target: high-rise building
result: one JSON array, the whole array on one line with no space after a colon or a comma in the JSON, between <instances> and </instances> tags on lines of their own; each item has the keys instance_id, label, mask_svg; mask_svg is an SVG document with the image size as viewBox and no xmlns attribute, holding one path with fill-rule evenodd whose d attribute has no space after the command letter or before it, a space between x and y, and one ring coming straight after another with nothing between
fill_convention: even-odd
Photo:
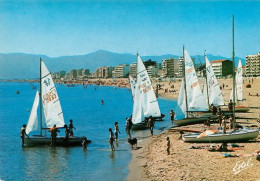
<instances>
[{"instance_id":1,"label":"high-rise building","mask_svg":"<svg viewBox=\"0 0 260 181\"><path fill-rule=\"evenodd\" d=\"M83 69L82 71L82 75L85 77L89 75L90 74L90 70L88 69Z\"/></svg>"},{"instance_id":2,"label":"high-rise building","mask_svg":"<svg viewBox=\"0 0 260 181\"><path fill-rule=\"evenodd\" d=\"M229 60L225 59L223 60L215 60L211 62L212 68L217 78L226 77L224 76L231 75L233 71L233 62Z\"/></svg>"},{"instance_id":3,"label":"high-rise building","mask_svg":"<svg viewBox=\"0 0 260 181\"><path fill-rule=\"evenodd\" d=\"M126 64L124 64L116 66L112 72L112 77L119 78L123 78L128 76L129 75L130 67L130 66Z\"/></svg>"},{"instance_id":4,"label":"high-rise building","mask_svg":"<svg viewBox=\"0 0 260 181\"><path fill-rule=\"evenodd\" d=\"M77 78L77 70L76 69L72 69L70 72L70 77L73 78Z\"/></svg>"},{"instance_id":5,"label":"high-rise building","mask_svg":"<svg viewBox=\"0 0 260 181\"><path fill-rule=\"evenodd\" d=\"M151 65L147 67L147 72L150 78L155 77L157 75L158 69L159 68L157 68L153 65Z\"/></svg>"},{"instance_id":6,"label":"high-rise building","mask_svg":"<svg viewBox=\"0 0 260 181\"><path fill-rule=\"evenodd\" d=\"M258 54L254 55L250 55L246 56L246 60L245 75L248 77L255 77L260 76L260 51Z\"/></svg>"},{"instance_id":7,"label":"high-rise building","mask_svg":"<svg viewBox=\"0 0 260 181\"><path fill-rule=\"evenodd\" d=\"M129 73L132 77L136 77L137 65L136 61L134 64L133 62L130 66L130 73Z\"/></svg>"}]
</instances>

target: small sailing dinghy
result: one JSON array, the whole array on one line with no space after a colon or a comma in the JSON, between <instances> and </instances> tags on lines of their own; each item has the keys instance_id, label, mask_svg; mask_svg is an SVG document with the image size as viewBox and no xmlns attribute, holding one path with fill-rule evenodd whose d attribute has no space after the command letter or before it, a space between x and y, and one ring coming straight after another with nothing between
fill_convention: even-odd
<instances>
[{"instance_id":1,"label":"small sailing dinghy","mask_svg":"<svg viewBox=\"0 0 260 181\"><path fill-rule=\"evenodd\" d=\"M151 116L152 116L153 119L160 119L162 118L159 106L157 100L157 99L153 90L152 84L149 77L146 69L138 53L137 55L137 79L134 92L133 110L132 117L133 126L133 130L138 129L143 129L147 128L146 124L145 119Z\"/></svg>"},{"instance_id":2,"label":"small sailing dinghy","mask_svg":"<svg viewBox=\"0 0 260 181\"><path fill-rule=\"evenodd\" d=\"M242 129L238 129L240 130L229 131L225 134L224 135L222 131L212 130L208 130L202 133L195 133L187 134L183 135L183 140L186 142L205 143L210 143L231 142L237 142L246 141L257 138L259 134L259 130L258 129L250 130Z\"/></svg>"},{"instance_id":3,"label":"small sailing dinghy","mask_svg":"<svg viewBox=\"0 0 260 181\"><path fill-rule=\"evenodd\" d=\"M37 91L26 129L26 133L28 134L32 131L38 131L38 127L37 110L40 102L40 135L33 135L28 138L25 136L24 141L25 145L29 146L44 145L50 145L52 139L46 135L47 134L43 135L43 131L51 128L55 123L57 128L63 128L65 124L61 107L59 99L55 85L52 79L51 74L47 68L42 60L40 58L40 86L41 94ZM81 145L85 137L78 137L72 136L74 137L69 137L68 144L63 137L56 137L56 145L64 146L66 142L66 146ZM43 110L45 119L43 120L42 108ZM92 141L88 140L88 141L89 144Z\"/></svg>"},{"instance_id":4,"label":"small sailing dinghy","mask_svg":"<svg viewBox=\"0 0 260 181\"><path fill-rule=\"evenodd\" d=\"M184 78L182 81L178 99L178 105L175 113L185 117L178 118L174 121L174 125L180 126L185 125L200 123L204 122L205 121L210 117L212 119L217 119L217 116L212 116L212 112L209 112L208 109L206 102L205 96L202 94L197 76L195 70L193 62L186 49L183 46L184 66Z\"/></svg>"},{"instance_id":5,"label":"small sailing dinghy","mask_svg":"<svg viewBox=\"0 0 260 181\"><path fill-rule=\"evenodd\" d=\"M235 90L235 99L237 106L236 104L235 108L235 112L248 112L250 111L250 107L248 106L242 105L238 105L239 104L243 101L243 83L242 68L242 64L240 59L239 61L236 73L235 79L236 83ZM233 88L230 95L230 100L233 100ZM229 111L230 110L226 107L221 110L225 111Z\"/></svg>"}]
</instances>

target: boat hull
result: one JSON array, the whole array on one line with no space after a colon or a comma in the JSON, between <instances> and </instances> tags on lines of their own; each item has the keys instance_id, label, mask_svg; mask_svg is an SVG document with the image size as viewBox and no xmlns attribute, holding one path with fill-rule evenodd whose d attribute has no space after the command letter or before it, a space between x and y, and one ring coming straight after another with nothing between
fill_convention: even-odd
<instances>
[{"instance_id":1,"label":"boat hull","mask_svg":"<svg viewBox=\"0 0 260 181\"><path fill-rule=\"evenodd\" d=\"M189 125L194 124L198 124L203 123L209 118L207 117L202 117L198 118L189 118L178 120L174 120L174 125L179 126ZM210 116L210 119L215 120L213 119L218 119L218 116Z\"/></svg>"},{"instance_id":2,"label":"boat hull","mask_svg":"<svg viewBox=\"0 0 260 181\"><path fill-rule=\"evenodd\" d=\"M209 135L201 138L197 138L200 134L201 133L188 134L183 136L183 140L186 142L204 143L208 143L229 142L233 142L246 141L257 138L259 134L259 130L237 130L239 131L231 132L226 133L228 134L223 134L221 133Z\"/></svg>"},{"instance_id":3,"label":"boat hull","mask_svg":"<svg viewBox=\"0 0 260 181\"><path fill-rule=\"evenodd\" d=\"M246 106L235 106L235 112L249 112L250 111L250 107ZM224 107L223 109L222 107L222 111L226 112L230 112L229 111L228 107Z\"/></svg>"},{"instance_id":4,"label":"boat hull","mask_svg":"<svg viewBox=\"0 0 260 181\"><path fill-rule=\"evenodd\" d=\"M132 125L132 130L138 130L147 129L148 128L146 123L144 122L140 122L142 123L137 123Z\"/></svg>"},{"instance_id":5,"label":"boat hull","mask_svg":"<svg viewBox=\"0 0 260 181\"><path fill-rule=\"evenodd\" d=\"M50 137L42 136L32 136L28 138L26 137L24 138L24 142L26 146L31 146L46 145L50 145L51 143L51 139ZM56 146L81 146L83 141L85 137L70 137L68 143L66 144L64 137L57 137L56 140ZM88 140L87 139L88 143L92 143L90 142L92 141Z\"/></svg>"}]
</instances>

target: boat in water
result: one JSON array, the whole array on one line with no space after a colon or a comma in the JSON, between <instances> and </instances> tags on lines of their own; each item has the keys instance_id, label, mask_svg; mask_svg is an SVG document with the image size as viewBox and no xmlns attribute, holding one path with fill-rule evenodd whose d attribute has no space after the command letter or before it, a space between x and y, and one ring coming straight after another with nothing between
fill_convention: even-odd
<instances>
[{"instance_id":1,"label":"boat in water","mask_svg":"<svg viewBox=\"0 0 260 181\"><path fill-rule=\"evenodd\" d=\"M138 53L137 55L137 78L133 95L133 106L132 119L133 125L132 129L134 130L139 129L143 129L147 128L146 121L147 118L152 117L152 119L161 119L162 115L159 107L158 102L153 89L152 84L152 83L149 77L146 69Z\"/></svg>"},{"instance_id":2,"label":"boat in water","mask_svg":"<svg viewBox=\"0 0 260 181\"><path fill-rule=\"evenodd\" d=\"M228 131L227 130L226 134L223 134L223 131L212 130L208 130L202 133L195 133L187 134L183 135L182 139L186 142L205 143L221 143L225 142L229 143L246 141L257 138L259 134L259 130L257 129L252 130L242 129L238 129L240 130Z\"/></svg>"},{"instance_id":3,"label":"boat in water","mask_svg":"<svg viewBox=\"0 0 260 181\"><path fill-rule=\"evenodd\" d=\"M47 68L42 60L40 58L40 94L37 90L34 101L28 122L26 129L26 133L28 134L32 131L36 131L40 129L40 135L33 135L24 138L24 142L26 146L49 145L51 144L51 137L47 136L46 130L48 130L55 125L59 129L64 128L65 123L64 121L63 114L59 99L55 85L52 79L51 74ZM56 137L56 145L63 146L70 146L81 145L85 137L76 137L74 136L69 138L67 143L64 137ZM38 126L37 110L40 103L40 128ZM42 134L45 129L45 135ZM92 141L88 140L86 141L89 143ZM44 113L44 120L43 116L42 109Z\"/></svg>"}]
</instances>

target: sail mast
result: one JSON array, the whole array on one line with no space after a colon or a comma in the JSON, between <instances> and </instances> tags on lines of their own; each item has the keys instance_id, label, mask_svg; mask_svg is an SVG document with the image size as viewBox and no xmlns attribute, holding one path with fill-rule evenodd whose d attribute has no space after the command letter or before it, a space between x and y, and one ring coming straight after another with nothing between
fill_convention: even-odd
<instances>
[{"instance_id":1,"label":"sail mast","mask_svg":"<svg viewBox=\"0 0 260 181\"><path fill-rule=\"evenodd\" d=\"M186 110L186 116L187 114L186 118L188 118L188 110L189 112L188 107L187 94L186 85L186 81L185 70L186 72L185 67L185 55L184 50L185 52L185 48L183 45L183 69L184 83L185 96Z\"/></svg>"},{"instance_id":2,"label":"sail mast","mask_svg":"<svg viewBox=\"0 0 260 181\"><path fill-rule=\"evenodd\" d=\"M206 84L207 98L208 109L210 109L209 100L208 86L207 73L206 60L206 55L204 50L204 54L205 66L205 74Z\"/></svg>"},{"instance_id":3,"label":"sail mast","mask_svg":"<svg viewBox=\"0 0 260 181\"><path fill-rule=\"evenodd\" d=\"M42 96L41 93L42 95L42 91L41 76L41 64L42 60L40 56L40 94L39 92L40 96L40 134L42 137Z\"/></svg>"},{"instance_id":4,"label":"sail mast","mask_svg":"<svg viewBox=\"0 0 260 181\"><path fill-rule=\"evenodd\" d=\"M235 65L234 59L235 55L234 40L234 16L233 14L232 23L232 45L233 49L232 54L233 70L233 110L232 108L233 118L232 127L235 128L235 121L236 123L235 116L235 94L236 88L235 88L236 86L235 73L234 69Z\"/></svg>"}]
</instances>

